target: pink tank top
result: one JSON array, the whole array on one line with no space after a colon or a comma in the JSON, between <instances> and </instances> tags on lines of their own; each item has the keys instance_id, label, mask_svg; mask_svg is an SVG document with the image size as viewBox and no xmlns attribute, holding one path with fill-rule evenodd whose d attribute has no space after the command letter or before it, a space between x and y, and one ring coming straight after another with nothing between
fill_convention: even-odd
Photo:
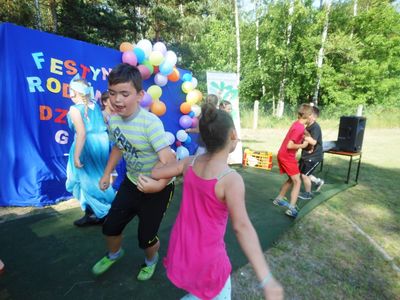
<instances>
[{"instance_id":1,"label":"pink tank top","mask_svg":"<svg viewBox=\"0 0 400 300\"><path fill-rule=\"evenodd\" d=\"M228 217L228 210L226 204L217 199L215 192L215 186L219 179L234 170L228 169L215 179L203 179L195 174L191 165L184 176L183 193L180 209L171 233L167 254L163 261L167 271L167 275L174 285L202 299L212 299L221 291L232 269L226 250L224 240Z\"/></svg>"}]
</instances>

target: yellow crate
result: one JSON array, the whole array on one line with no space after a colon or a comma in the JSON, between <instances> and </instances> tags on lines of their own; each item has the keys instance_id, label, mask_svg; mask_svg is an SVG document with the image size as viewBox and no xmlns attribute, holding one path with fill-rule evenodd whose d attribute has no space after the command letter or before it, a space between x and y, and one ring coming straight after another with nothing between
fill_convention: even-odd
<instances>
[{"instance_id":1,"label":"yellow crate","mask_svg":"<svg viewBox=\"0 0 400 300\"><path fill-rule=\"evenodd\" d=\"M244 151L243 160L243 166L247 166L252 167L268 170L272 170L272 152L260 151L254 151L249 149L245 149Z\"/></svg>"}]
</instances>

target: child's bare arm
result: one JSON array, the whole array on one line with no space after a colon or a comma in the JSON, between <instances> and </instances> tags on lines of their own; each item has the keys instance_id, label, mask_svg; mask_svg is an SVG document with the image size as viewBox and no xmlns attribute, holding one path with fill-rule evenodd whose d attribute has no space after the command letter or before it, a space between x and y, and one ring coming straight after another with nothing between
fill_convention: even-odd
<instances>
[{"instance_id":1,"label":"child's bare arm","mask_svg":"<svg viewBox=\"0 0 400 300\"><path fill-rule=\"evenodd\" d=\"M84 167L83 166L83 165L80 161L80 156L86 140L86 130L80 113L79 110L74 107L71 107L69 112L70 112L71 119L74 125L76 133L75 149L73 158L75 167L80 168Z\"/></svg>"},{"instance_id":2,"label":"child's bare arm","mask_svg":"<svg viewBox=\"0 0 400 300\"><path fill-rule=\"evenodd\" d=\"M161 191L171 180L174 175L170 176L165 176L157 178L153 177L153 178L143 175L139 175L138 180L137 186L139 190L145 193L153 193ZM158 152L159 162L154 166L153 170L160 167L176 162L175 156L169 147L167 147L162 149Z\"/></svg>"},{"instance_id":3,"label":"child's bare arm","mask_svg":"<svg viewBox=\"0 0 400 300\"><path fill-rule=\"evenodd\" d=\"M184 159L179 161L175 161L167 164L168 165L158 164L153 168L151 176L155 179L170 178L183 174L186 165L190 158L191 157L188 157Z\"/></svg>"},{"instance_id":4,"label":"child's bare arm","mask_svg":"<svg viewBox=\"0 0 400 300\"><path fill-rule=\"evenodd\" d=\"M105 169L103 173L103 175L99 182L99 186L101 190L105 190L109 187L110 183L110 175L120 160L122 156L122 152L118 147L114 145L111 152Z\"/></svg>"},{"instance_id":5,"label":"child's bare arm","mask_svg":"<svg viewBox=\"0 0 400 300\"><path fill-rule=\"evenodd\" d=\"M230 216L232 221L232 225L238 241L244 253L250 262L263 289L265 299L283 299L283 290L279 283L273 277L266 261L256 232L249 218L245 205L245 190L243 181L240 175L234 172L233 174L227 175L224 181L224 197L227 204Z\"/></svg>"},{"instance_id":6,"label":"child's bare arm","mask_svg":"<svg viewBox=\"0 0 400 300\"><path fill-rule=\"evenodd\" d=\"M305 140L304 140L302 144L295 144L291 139L288 143L287 148L290 149L302 149L307 147L309 143Z\"/></svg>"}]
</instances>

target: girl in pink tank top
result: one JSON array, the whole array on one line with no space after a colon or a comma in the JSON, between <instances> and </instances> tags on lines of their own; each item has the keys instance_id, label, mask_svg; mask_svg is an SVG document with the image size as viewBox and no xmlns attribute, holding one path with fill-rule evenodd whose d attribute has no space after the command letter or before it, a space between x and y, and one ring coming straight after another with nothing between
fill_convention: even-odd
<instances>
[{"instance_id":1,"label":"girl in pink tank top","mask_svg":"<svg viewBox=\"0 0 400 300\"><path fill-rule=\"evenodd\" d=\"M171 233L167 254L164 261L168 277L174 285L188 292L184 299L230 299L230 281L231 265L226 250L224 239L228 219L230 215L233 228L241 247L254 269L266 299L283 299L283 291L281 286L273 277L266 262L255 230L248 216L245 205L245 190L243 180L240 175L230 168L227 163L228 154L235 149L238 140L232 119L225 111L217 110L214 105L206 104L202 106L202 116L199 123L200 135L206 146L207 152L199 156L186 158L177 162L153 169L152 175L153 179L170 178L184 173L183 192L181 206Z\"/></svg>"}]
</instances>

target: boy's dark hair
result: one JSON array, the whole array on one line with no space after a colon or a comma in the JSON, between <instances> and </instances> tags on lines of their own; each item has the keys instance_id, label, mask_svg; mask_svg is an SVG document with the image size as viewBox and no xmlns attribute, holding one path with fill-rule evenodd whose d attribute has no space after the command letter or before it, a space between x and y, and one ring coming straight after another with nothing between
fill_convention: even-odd
<instances>
[{"instance_id":1,"label":"boy's dark hair","mask_svg":"<svg viewBox=\"0 0 400 300\"><path fill-rule=\"evenodd\" d=\"M212 104L216 107L218 106L219 99L217 95L213 94L209 94L208 96L207 94L206 101L204 102Z\"/></svg>"},{"instance_id":2,"label":"boy's dark hair","mask_svg":"<svg viewBox=\"0 0 400 300\"><path fill-rule=\"evenodd\" d=\"M231 130L235 128L233 121L230 115L226 112L222 110L217 109L213 104L209 103L204 103L202 107L201 117L199 121L200 136L206 147L206 148L209 153L214 153L224 147L228 141Z\"/></svg>"},{"instance_id":3,"label":"boy's dark hair","mask_svg":"<svg viewBox=\"0 0 400 300\"><path fill-rule=\"evenodd\" d=\"M320 113L320 111L318 107L317 106L313 106L313 114L318 117L319 117Z\"/></svg>"},{"instance_id":4,"label":"boy's dark hair","mask_svg":"<svg viewBox=\"0 0 400 300\"><path fill-rule=\"evenodd\" d=\"M131 82L136 90L138 92L142 90L142 83L143 81L139 70L135 67L125 63L122 63L113 68L111 72L109 73L108 80L109 85L114 85L122 83Z\"/></svg>"},{"instance_id":5,"label":"boy's dark hair","mask_svg":"<svg viewBox=\"0 0 400 300\"><path fill-rule=\"evenodd\" d=\"M222 109L226 108L228 105L232 105L230 101L224 100L222 100L219 105L219 108Z\"/></svg>"},{"instance_id":6,"label":"boy's dark hair","mask_svg":"<svg viewBox=\"0 0 400 300\"><path fill-rule=\"evenodd\" d=\"M105 103L109 98L109 93L110 92L106 91L102 93L101 96L101 109L104 110L105 108Z\"/></svg>"}]
</instances>

